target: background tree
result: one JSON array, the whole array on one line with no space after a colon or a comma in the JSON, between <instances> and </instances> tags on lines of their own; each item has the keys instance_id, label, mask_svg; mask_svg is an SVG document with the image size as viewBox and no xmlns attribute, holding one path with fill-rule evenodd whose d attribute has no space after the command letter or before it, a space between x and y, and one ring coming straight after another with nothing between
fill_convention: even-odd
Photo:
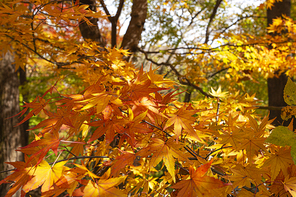
<instances>
[{"instance_id":1,"label":"background tree","mask_svg":"<svg viewBox=\"0 0 296 197\"><path fill-rule=\"evenodd\" d=\"M268 117L262 117L255 112L258 103L254 95L238 91L237 87L244 88L244 78L251 79L262 73L266 78L274 75L275 70L287 70L286 74L292 77L295 72L295 57L286 58L295 47L292 41L296 31L294 22L289 17L277 18L268 28L268 32L282 32L286 28L285 36L276 37L268 35L260 36L238 33L239 27L231 30L231 24L221 22L228 6L221 1L209 1L204 9L206 18L189 2L166 1L147 5L156 6L156 14L160 7L163 13L168 9L174 12L170 20L163 20L163 27L151 29L157 31L163 29L168 33L162 48L157 51L148 51L136 46L140 38L138 33L143 29L145 6L131 10L142 12L131 16L138 20L131 20L129 28L137 34L128 45L144 54L145 60L164 67L159 71L177 76L178 82L201 92L204 96L191 103L179 102L175 82L164 78L151 68L145 71L142 65L138 70L126 57L130 54L125 50L116 48L117 40L111 35L111 49L103 38L104 31L96 25L101 20L109 21L113 30L124 5L123 0L117 3L118 10L114 16L108 15L108 7L101 1L102 9L96 9L95 1L75 2L34 2L31 8L24 2L9 4L0 10L0 16L4 18L0 34L4 49L12 48L27 58L15 59L15 65L23 67L24 59L29 69L34 63L58 76L44 92L22 106L23 110L17 115L24 118L16 125L22 124L38 114L45 118L30 129L35 132L34 138L30 144L17 150L25 154L25 161L8 162L15 167L13 173L0 182L13 184L6 196L11 196L20 189L24 194L39 188L44 196L60 195L65 192L75 196L155 196L160 195L183 196L249 196L253 195L270 196L294 195L295 179L295 136L292 123L287 127L272 127ZM296 114L294 107L296 99L295 93L296 85L289 79L284 91L284 101L290 105L283 110L284 119ZM220 88L207 91L208 86L200 86L204 80L217 76L223 74L215 83L228 84L228 91L224 91ZM204 19L207 23L198 24L205 29L203 37L193 40L183 35L195 31L190 24ZM83 84L77 89L70 91L72 84L66 82L70 73L77 75ZM152 34L152 47L161 40ZM210 41L222 42L217 47L211 46ZM157 13L165 19L169 18L170 14ZM189 22L181 21L187 17L193 19ZM149 55L156 53L155 58ZM217 28L220 24L223 30Z\"/></svg>"},{"instance_id":2,"label":"background tree","mask_svg":"<svg viewBox=\"0 0 296 197\"><path fill-rule=\"evenodd\" d=\"M223 3L223 1L211 1L194 3L185 1L181 3L174 1L158 1L150 4L151 8L148 23L157 27L152 30L148 30L145 34L140 51L144 54L146 60L162 68L160 72L167 72L167 76L176 77L173 79L179 79L180 83L189 87L186 92L185 101L191 100L189 96L191 91L196 90L207 96L208 96L209 86L214 85L225 85L222 87L233 87L240 88L236 84L240 84L241 88L244 84L236 82L244 82L245 73L241 70L233 81L231 85L229 83L229 76L228 69L231 67L224 57L223 59L224 54L219 52L225 45L234 44L233 35L239 35L243 32L238 30L239 25L246 21L264 21L265 16L256 13L255 7L250 6L244 7L239 4ZM258 87L253 90L243 90L249 92L258 90ZM235 8L242 11L236 13ZM195 93L195 96L199 95Z\"/></svg>"},{"instance_id":3,"label":"background tree","mask_svg":"<svg viewBox=\"0 0 296 197\"><path fill-rule=\"evenodd\" d=\"M284 88L287 82L288 78L288 77L285 73L285 71L276 71L276 76L272 77L273 78L268 78L268 96L269 94L268 105L271 106L276 106L280 107L285 106L287 105L285 101L284 100ZM267 23L269 27L272 24L274 19L282 18L284 16L290 17L291 15L291 0L282 0L284 1L275 2L273 6L272 7L267 9ZM278 108L278 110L270 110L270 117L271 119L276 118L274 122L275 125L280 125L284 122L283 121L281 117L281 112ZM272 36L281 35L280 33L273 33ZM288 125L288 121L284 124Z\"/></svg>"},{"instance_id":4,"label":"background tree","mask_svg":"<svg viewBox=\"0 0 296 197\"><path fill-rule=\"evenodd\" d=\"M26 145L25 139L22 131L20 127L14 127L18 122L17 117L11 118L20 111L19 106L19 81L18 74L19 73L15 72L14 59L12 52L2 52L2 59L0 62L0 82L1 86L0 91L0 105L1 109L0 118L0 128L1 144L0 148L1 152L0 157L0 170L5 171L11 169L11 167L3 162L9 162L20 161L24 159L22 153L15 151L18 147ZM5 196L10 187L9 184L4 184L0 186L0 196ZM9 173L7 172L0 175L1 179L5 178ZM15 195L21 195L19 193Z\"/></svg>"},{"instance_id":5,"label":"background tree","mask_svg":"<svg viewBox=\"0 0 296 197\"><path fill-rule=\"evenodd\" d=\"M209 86L221 85L225 88L231 91L232 87L251 94L255 93L257 98L262 99L266 104L268 103L271 115L271 119L278 117L273 124L282 124L283 121L280 116L282 107L286 105L283 99L283 90L287 79L287 75L283 74L274 77L273 71L261 72L259 66L255 69L249 65L252 62L258 62L255 57L255 52L260 46L270 47L273 42L286 42L285 38L279 41L279 39L265 40L266 29L265 18L269 19L267 26L272 24L273 20L283 15L290 16L291 2L285 1L276 2L274 6L271 6L270 1L266 2L268 8L264 8L264 3L257 7L251 6L244 6L235 5L243 11L236 13L232 10L234 6L231 4L225 4L221 1L210 1L204 4L196 4L188 2L179 4L173 1L158 2L153 5L151 17L149 22L152 24L159 24L159 28L148 32L144 39L147 45L143 45L140 51L144 54L144 58L155 65L161 67L160 72L167 72L167 75L179 80L180 84L187 85L184 99L185 103L191 100L192 92L196 90L207 96ZM266 94L265 80L269 73L268 84L268 94ZM274 70L275 74L283 72ZM238 63L245 66L237 67ZM230 12L231 16L225 17ZM160 23L157 22L159 17Z\"/></svg>"}]
</instances>

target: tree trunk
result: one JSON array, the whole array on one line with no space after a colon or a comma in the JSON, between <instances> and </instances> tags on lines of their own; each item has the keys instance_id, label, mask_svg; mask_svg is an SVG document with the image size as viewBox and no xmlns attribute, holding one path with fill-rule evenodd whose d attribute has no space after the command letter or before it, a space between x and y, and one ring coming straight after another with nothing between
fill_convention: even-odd
<instances>
[{"instance_id":1,"label":"tree trunk","mask_svg":"<svg viewBox=\"0 0 296 197\"><path fill-rule=\"evenodd\" d=\"M268 78L268 88L269 106L285 106L287 105L284 100L283 97L283 91L288 79L284 72L280 76L271 78ZM291 4L291 0L283 0L280 2L276 2L272 8L267 10L267 17L268 27L271 23L272 25L273 19L274 19L278 17L282 17L282 15L290 16ZM281 111L279 110L270 110L270 119L272 119L276 118L273 123L275 125L279 125L283 124L287 126L288 122L284 122L281 118Z\"/></svg>"},{"instance_id":2,"label":"tree trunk","mask_svg":"<svg viewBox=\"0 0 296 197\"><path fill-rule=\"evenodd\" d=\"M144 25L147 15L147 11L148 7L147 4L147 0L134 0L133 3L131 16L131 20L127 30L123 38L123 40L121 46L124 49L128 49L132 52L136 52L137 50L138 44L141 38L141 34L144 29Z\"/></svg>"},{"instance_id":3,"label":"tree trunk","mask_svg":"<svg viewBox=\"0 0 296 197\"><path fill-rule=\"evenodd\" d=\"M79 22L79 28L82 36L86 41L89 40L97 42L101 47L104 47L106 45L104 40L101 35L98 25L98 19L96 18L86 18L93 24L91 25L87 24L86 21L83 20ZM96 1L94 0L80 0L80 4L83 5L89 5L89 9L90 9L95 12L96 12Z\"/></svg>"},{"instance_id":4,"label":"tree trunk","mask_svg":"<svg viewBox=\"0 0 296 197\"><path fill-rule=\"evenodd\" d=\"M1 108L0 117L0 135L1 139L0 143L0 171L12 169L12 166L6 164L3 162L10 162L19 161L23 160L23 156L21 152L14 151L18 148L22 146L22 142L23 138L21 132L21 127L14 127L18 122L17 117L9 118L15 115L19 112L19 79L13 63L13 56L10 52L6 52L8 53L2 55L2 59L0 62L0 110ZM2 184L0 187L0 196L3 197L7 192L9 188L9 184ZM0 180L4 179L10 173L0 173ZM15 196L20 196L20 192L16 192Z\"/></svg>"},{"instance_id":5,"label":"tree trunk","mask_svg":"<svg viewBox=\"0 0 296 197\"><path fill-rule=\"evenodd\" d=\"M29 141L29 132L27 131L29 128L29 121L25 121L21 126L21 132L23 137L22 140L22 147L28 145ZM28 82L26 72L26 66L24 70L20 68L19 69L19 75L20 85L22 89ZM24 92L23 90L22 96L24 101L28 103L29 101L29 97L28 92ZM26 116L28 113L28 111L27 111L24 116Z\"/></svg>"},{"instance_id":6,"label":"tree trunk","mask_svg":"<svg viewBox=\"0 0 296 197\"><path fill-rule=\"evenodd\" d=\"M185 93L184 101L182 102L188 102L186 103L190 102L192 94L192 93L194 90L191 86L187 86L187 89Z\"/></svg>"}]
</instances>

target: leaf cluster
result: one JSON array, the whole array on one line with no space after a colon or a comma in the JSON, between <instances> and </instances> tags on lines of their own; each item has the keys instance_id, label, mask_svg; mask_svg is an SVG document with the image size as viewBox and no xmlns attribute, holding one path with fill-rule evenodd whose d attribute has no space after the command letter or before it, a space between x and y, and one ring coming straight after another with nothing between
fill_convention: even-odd
<instances>
[{"instance_id":1,"label":"leaf cluster","mask_svg":"<svg viewBox=\"0 0 296 197\"><path fill-rule=\"evenodd\" d=\"M78 31L74 31L77 21L87 21L89 17L104 17L82 6L49 1L32 1L33 12L29 13L24 2L18 1L16 5L10 4L3 4L0 10L0 17L9 17L7 21L1 20L0 38L5 50L17 49L26 55L26 63L34 61L52 69L65 68L78 75L84 83L84 87L74 93L61 93L58 89L59 80L43 94L38 96L32 101L26 102L18 116L23 118L18 125L41 113L47 117L37 125L30 129L36 132L34 140L28 145L17 149L25 155L25 161L8 162L14 167L13 173L0 182L13 184L6 196L11 196L20 188L24 194L41 187L42 196L57 196L65 192L72 196L162 196L166 195L177 196L248 196L252 195L271 196L295 196L295 179L296 179L294 134L292 126L273 128L268 117L261 117L255 113L257 103L255 95L242 94L238 91L230 92L212 89L208 97L190 104L177 101L176 83L163 77L152 70L136 69L133 64L124 60L129 53L125 50L113 48L101 48L97 42L76 40L71 36L76 36ZM238 71L238 66L250 66L254 69L259 69L259 62L263 65L266 55L275 55L276 68L269 68L270 72L282 65L277 62L286 55L286 51L268 50L264 47L246 46L239 42L238 46L227 45L223 46L235 49L240 55L235 60L228 50L221 50L217 56L231 65L229 73ZM294 105L295 83L288 81L285 98L288 104ZM293 36L294 25L277 21L276 28L269 28L275 32L280 25L290 26L289 36ZM48 160L52 151L56 160L50 164ZM246 41L255 43L254 39L242 36ZM64 31L65 26L70 26L73 32ZM247 64L240 64L241 59L248 59ZM282 38L276 42L278 49ZM240 40L234 36L232 41ZM17 58L16 62L21 67Z\"/></svg>"}]
</instances>

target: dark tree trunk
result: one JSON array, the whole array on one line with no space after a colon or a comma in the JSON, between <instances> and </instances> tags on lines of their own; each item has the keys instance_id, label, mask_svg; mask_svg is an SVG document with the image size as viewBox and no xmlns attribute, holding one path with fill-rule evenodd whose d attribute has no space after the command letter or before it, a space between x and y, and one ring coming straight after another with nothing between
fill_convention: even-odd
<instances>
[{"instance_id":1,"label":"dark tree trunk","mask_svg":"<svg viewBox=\"0 0 296 197\"><path fill-rule=\"evenodd\" d=\"M269 106L285 106L287 105L284 100L283 97L283 92L285 85L287 82L287 76L283 72L280 76L271 78L268 78L268 88ZM273 19L274 19L278 17L282 17L282 15L290 16L291 4L291 0L284 0L281 2L276 2L272 8L267 10L267 17L268 27L271 23L272 25ZM288 122L284 122L281 118L281 111L279 110L270 110L270 119L276 118L273 123L275 125L279 125L283 124L287 126ZM275 36L274 33L273 36Z\"/></svg>"},{"instance_id":2,"label":"dark tree trunk","mask_svg":"<svg viewBox=\"0 0 296 197\"><path fill-rule=\"evenodd\" d=\"M102 38L98 25L98 19L96 18L86 18L93 24L91 25L87 24L85 20L80 21L79 26L80 31L83 38L87 41L87 40L96 41L102 47L106 46L105 45L104 39ZM92 11L96 12L96 1L94 0L80 0L80 4L85 5L89 5L89 7Z\"/></svg>"},{"instance_id":3,"label":"dark tree trunk","mask_svg":"<svg viewBox=\"0 0 296 197\"><path fill-rule=\"evenodd\" d=\"M147 15L147 8L148 10L147 0L134 0L132 7L131 20L127 30L123 38L121 46L123 49L127 49L133 52L137 51L138 44L141 38L141 34L144 29L144 25ZM97 24L98 20L94 18L88 18L93 25L92 26L88 25L85 21L81 21L79 24L80 31L82 35L85 40L90 40L98 42L101 46L105 46L104 38L102 38L100 31ZM124 1L121 0L119 7L117 11L116 16L112 17L110 15L109 19L112 24L112 47L116 46L116 32L117 34L116 27L118 18L119 18ZM96 0L80 0L80 4L89 5L89 7L92 11L96 11ZM106 14L110 13L105 6L104 0L100 0L100 4L101 3L105 10Z\"/></svg>"},{"instance_id":4,"label":"dark tree trunk","mask_svg":"<svg viewBox=\"0 0 296 197\"><path fill-rule=\"evenodd\" d=\"M147 0L134 0L133 3L131 16L131 20L122 42L121 47L125 49L129 49L132 52L136 52L138 47L138 44L141 38L141 34L144 29L144 25L147 15L147 11L148 7L147 4Z\"/></svg>"},{"instance_id":5,"label":"dark tree trunk","mask_svg":"<svg viewBox=\"0 0 296 197\"><path fill-rule=\"evenodd\" d=\"M17 117L9 118L15 115L19 112L19 79L13 63L13 55L9 52L5 53L7 54L2 54L2 59L0 62L0 110L1 108L0 117L0 135L1 139L0 143L0 171L7 170L11 169L13 167L4 163L10 161L10 162L19 161L23 160L23 156L21 152L14 151L20 146L26 142L22 142L23 138L20 127L14 127L18 122ZM5 196L9 188L9 184L2 184L0 187L0 197ZM0 178L1 180L5 178L10 173L1 173ZM18 193L14 196L20 196L20 193Z\"/></svg>"},{"instance_id":6,"label":"dark tree trunk","mask_svg":"<svg viewBox=\"0 0 296 197\"><path fill-rule=\"evenodd\" d=\"M184 102L190 102L192 94L192 93L194 90L192 87L188 86L186 92L185 93Z\"/></svg>"},{"instance_id":7,"label":"dark tree trunk","mask_svg":"<svg viewBox=\"0 0 296 197\"><path fill-rule=\"evenodd\" d=\"M29 128L29 121L25 121L21 126L21 131L23 138L22 143L22 147L28 145L29 141L29 132L27 131ZM24 70L20 68L19 70L19 74L20 84L21 88L23 89L23 88L27 83L28 82L26 72L26 67L25 70ZM22 93L23 101L28 102L29 102L28 96L29 92L25 92L23 91ZM28 112L23 115L26 116Z\"/></svg>"}]
</instances>

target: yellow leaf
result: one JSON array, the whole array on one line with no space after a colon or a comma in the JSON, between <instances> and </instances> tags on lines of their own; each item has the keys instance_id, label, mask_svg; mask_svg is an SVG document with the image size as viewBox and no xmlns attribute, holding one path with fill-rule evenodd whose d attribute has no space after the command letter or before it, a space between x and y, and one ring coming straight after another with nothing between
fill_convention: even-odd
<instances>
[{"instance_id":1,"label":"yellow leaf","mask_svg":"<svg viewBox=\"0 0 296 197\"><path fill-rule=\"evenodd\" d=\"M101 179L96 183L92 182L94 181L89 181L85 188L84 189L84 196L87 197L119 197L126 196L126 195L123 191L116 188L114 187L124 181L126 177L125 176L121 176L121 177L107 179Z\"/></svg>"},{"instance_id":2,"label":"yellow leaf","mask_svg":"<svg viewBox=\"0 0 296 197\"><path fill-rule=\"evenodd\" d=\"M44 160L42 160L41 163L36 166L36 169L34 166L28 173L29 175L34 176L34 177L23 186L23 190L26 192L33 190L37 188L42 185L41 190L43 192L49 191L53 184L57 182L61 177L63 172L64 167L63 167L66 163L67 161L57 163L52 167Z\"/></svg>"},{"instance_id":3,"label":"yellow leaf","mask_svg":"<svg viewBox=\"0 0 296 197\"><path fill-rule=\"evenodd\" d=\"M222 92L221 87L220 85L217 91L215 91L212 87L211 90L210 94L215 97L223 98L227 96L227 92Z\"/></svg>"}]
</instances>

